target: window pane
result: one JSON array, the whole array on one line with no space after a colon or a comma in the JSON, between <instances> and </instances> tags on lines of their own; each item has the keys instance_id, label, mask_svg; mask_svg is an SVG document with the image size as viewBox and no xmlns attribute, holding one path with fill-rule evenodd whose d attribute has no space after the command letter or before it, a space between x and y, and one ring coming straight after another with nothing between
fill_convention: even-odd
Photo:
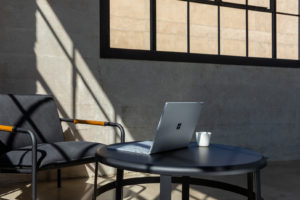
<instances>
[{"instance_id":1,"label":"window pane","mask_svg":"<svg viewBox=\"0 0 300 200\"><path fill-rule=\"evenodd\" d=\"M288 59L298 59L298 17L282 15L277 14L277 58Z\"/></svg>"},{"instance_id":2,"label":"window pane","mask_svg":"<svg viewBox=\"0 0 300 200\"><path fill-rule=\"evenodd\" d=\"M277 4L277 12L281 12L293 14L297 14L299 13L298 0L276 0Z\"/></svg>"},{"instance_id":3,"label":"window pane","mask_svg":"<svg viewBox=\"0 0 300 200\"><path fill-rule=\"evenodd\" d=\"M157 50L160 51L185 52L187 52L187 4L185 1L173 0L156 0L157 6Z\"/></svg>"},{"instance_id":4,"label":"window pane","mask_svg":"<svg viewBox=\"0 0 300 200\"><path fill-rule=\"evenodd\" d=\"M139 49L150 50L150 7L149 0L110 0L110 47L115 48L135 49Z\"/></svg>"},{"instance_id":5,"label":"window pane","mask_svg":"<svg viewBox=\"0 0 300 200\"><path fill-rule=\"evenodd\" d=\"M248 5L258 6L263 7L270 8L270 0L248 0Z\"/></svg>"},{"instance_id":6,"label":"window pane","mask_svg":"<svg viewBox=\"0 0 300 200\"><path fill-rule=\"evenodd\" d=\"M214 6L196 3L191 3L190 6L190 52L194 53L213 54L218 54L218 10L217 6Z\"/></svg>"},{"instance_id":7,"label":"window pane","mask_svg":"<svg viewBox=\"0 0 300 200\"><path fill-rule=\"evenodd\" d=\"M221 7L220 19L221 21L221 45L221 54L223 55L244 56L246 55L246 36L245 29L246 31L245 18L245 10L239 9L235 9L231 8Z\"/></svg>"},{"instance_id":8,"label":"window pane","mask_svg":"<svg viewBox=\"0 0 300 200\"><path fill-rule=\"evenodd\" d=\"M245 0L223 0L223 2L226 2L240 4L245 4Z\"/></svg>"},{"instance_id":9,"label":"window pane","mask_svg":"<svg viewBox=\"0 0 300 200\"><path fill-rule=\"evenodd\" d=\"M271 13L257 12L253 11L249 11L249 56L252 57L264 57L271 58L272 56L272 17Z\"/></svg>"}]
</instances>

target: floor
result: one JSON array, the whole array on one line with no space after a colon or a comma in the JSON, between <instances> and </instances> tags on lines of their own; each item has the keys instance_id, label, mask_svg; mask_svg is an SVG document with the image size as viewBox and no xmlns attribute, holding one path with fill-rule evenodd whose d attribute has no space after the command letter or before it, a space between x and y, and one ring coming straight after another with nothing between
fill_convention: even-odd
<instances>
[{"instance_id":1,"label":"floor","mask_svg":"<svg viewBox=\"0 0 300 200\"><path fill-rule=\"evenodd\" d=\"M268 165L261 173L262 185L262 195L265 200L300 200L300 160L298 161L270 162ZM62 184L62 188L58 189L55 181L49 182L39 182L38 187L38 200L51 200L55 199L60 200L66 199L81 200L91 199L93 188L93 178L88 179L73 179L63 180ZM191 186L190 193L190 200L243 200L248 198L233 193L201 186ZM159 200L159 184L144 184L146 185L126 186L124 189L124 199L129 200ZM30 184L21 184L19 185L1 185L0 190L0 200L9 199L30 199ZM209 177L204 178L213 178L218 180L236 184L242 186L246 186L246 176ZM173 185L172 199L177 200L181 200L181 185ZM107 200L114 199L114 191L112 190L98 197L97 200ZM133 173L128 173L125 177L148 176L147 174ZM99 177L99 183L100 185L108 182L112 180L111 178L104 179Z\"/></svg>"}]
</instances>

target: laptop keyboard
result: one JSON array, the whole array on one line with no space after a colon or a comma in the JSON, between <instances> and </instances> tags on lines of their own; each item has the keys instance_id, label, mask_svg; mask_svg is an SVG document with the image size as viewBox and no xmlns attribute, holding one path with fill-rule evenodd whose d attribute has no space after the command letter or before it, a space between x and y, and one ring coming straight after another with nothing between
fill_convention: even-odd
<instances>
[{"instance_id":1,"label":"laptop keyboard","mask_svg":"<svg viewBox=\"0 0 300 200\"><path fill-rule=\"evenodd\" d=\"M108 149L120 151L124 151L136 153L145 154L150 154L150 150L152 146L153 142L154 141L140 141L142 142L138 142L123 144L117 144L109 146Z\"/></svg>"}]
</instances>

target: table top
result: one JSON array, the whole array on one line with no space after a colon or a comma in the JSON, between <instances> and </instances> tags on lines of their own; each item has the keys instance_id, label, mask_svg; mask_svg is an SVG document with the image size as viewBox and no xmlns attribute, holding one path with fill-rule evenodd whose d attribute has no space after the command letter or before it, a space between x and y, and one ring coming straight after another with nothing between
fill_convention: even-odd
<instances>
[{"instance_id":1,"label":"table top","mask_svg":"<svg viewBox=\"0 0 300 200\"><path fill-rule=\"evenodd\" d=\"M180 176L193 176L205 174L218 175L226 175L253 172L266 166L266 159L260 154L244 148L219 144L212 144L208 147L199 147L194 141L186 148L149 155L115 150L107 148L109 146L104 146L99 149L96 154L98 161L104 164L121 169L165 175ZM133 143L124 143L124 145Z\"/></svg>"}]
</instances>

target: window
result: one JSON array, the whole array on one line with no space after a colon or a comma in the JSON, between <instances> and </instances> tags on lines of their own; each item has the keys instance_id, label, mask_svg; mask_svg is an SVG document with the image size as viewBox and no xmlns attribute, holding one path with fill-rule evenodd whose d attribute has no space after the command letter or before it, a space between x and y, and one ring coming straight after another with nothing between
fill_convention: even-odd
<instances>
[{"instance_id":1,"label":"window","mask_svg":"<svg viewBox=\"0 0 300 200\"><path fill-rule=\"evenodd\" d=\"M190 5L190 53L210 54L217 55L218 53L218 7L214 5L194 3L192 2Z\"/></svg>"},{"instance_id":2,"label":"window","mask_svg":"<svg viewBox=\"0 0 300 200\"><path fill-rule=\"evenodd\" d=\"M135 49L150 50L150 42L149 11L149 0L110 0L110 47L113 48Z\"/></svg>"},{"instance_id":3,"label":"window","mask_svg":"<svg viewBox=\"0 0 300 200\"><path fill-rule=\"evenodd\" d=\"M140 59L172 61L215 63L249 65L300 67L299 56L299 22L299 0L125 0L100 0L100 49L101 57L108 58L117 58Z\"/></svg>"}]
</instances>

